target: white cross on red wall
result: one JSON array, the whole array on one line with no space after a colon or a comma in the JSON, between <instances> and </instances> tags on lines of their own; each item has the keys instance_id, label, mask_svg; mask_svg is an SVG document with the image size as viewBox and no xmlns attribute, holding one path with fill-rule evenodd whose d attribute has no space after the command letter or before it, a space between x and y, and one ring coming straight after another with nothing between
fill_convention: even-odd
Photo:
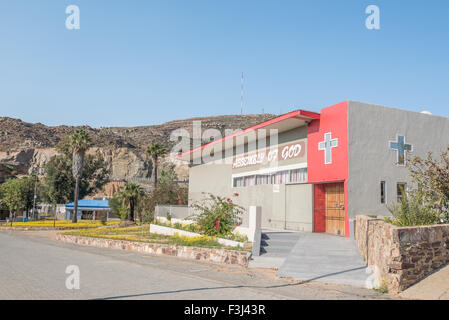
<instances>
[{"instance_id":1,"label":"white cross on red wall","mask_svg":"<svg viewBox=\"0 0 449 320\"><path fill-rule=\"evenodd\" d=\"M337 147L338 145L338 138L332 139L332 134L330 131L329 133L325 133L324 137L324 141L320 142L319 141L318 148L320 151L324 150L325 165L326 164L331 164L332 162L332 148Z\"/></svg>"}]
</instances>

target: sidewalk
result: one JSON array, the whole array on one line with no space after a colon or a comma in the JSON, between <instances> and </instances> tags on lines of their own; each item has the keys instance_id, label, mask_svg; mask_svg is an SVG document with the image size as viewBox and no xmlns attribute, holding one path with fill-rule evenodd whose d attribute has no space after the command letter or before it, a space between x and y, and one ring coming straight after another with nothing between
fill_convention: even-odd
<instances>
[{"instance_id":1,"label":"sidewalk","mask_svg":"<svg viewBox=\"0 0 449 320\"><path fill-rule=\"evenodd\" d=\"M434 300L449 300L449 265L446 265L445 267L425 278L416 284L407 289L398 295L402 298L411 299Z\"/></svg>"},{"instance_id":2,"label":"sidewalk","mask_svg":"<svg viewBox=\"0 0 449 320\"><path fill-rule=\"evenodd\" d=\"M303 232L301 236L284 262L280 267L277 274L283 277L290 277L296 280L309 281L317 281L355 286L356 287L366 287L367 280L370 275L367 271L365 263L356 245L354 240L347 238L321 233L309 233Z\"/></svg>"}]
</instances>

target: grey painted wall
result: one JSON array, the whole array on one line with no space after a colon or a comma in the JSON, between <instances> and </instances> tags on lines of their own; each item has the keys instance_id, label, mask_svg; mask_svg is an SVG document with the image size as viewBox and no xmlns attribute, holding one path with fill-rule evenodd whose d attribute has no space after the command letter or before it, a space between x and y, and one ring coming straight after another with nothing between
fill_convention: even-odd
<instances>
[{"instance_id":1,"label":"grey painted wall","mask_svg":"<svg viewBox=\"0 0 449 320\"><path fill-rule=\"evenodd\" d=\"M262 206L262 227L266 228L283 229L286 227L291 230L308 231L312 231L312 219L313 215L312 198L312 185L304 184L280 185L279 192L273 192L273 185L266 185L232 188L231 180L232 166L224 164L206 164L190 168L189 191L189 204L203 200L206 195L202 193L205 192L224 197L229 197L237 204L245 208L247 213L243 217L243 222L242 226L248 227L248 210L249 206ZM289 205L286 206L287 189L289 189ZM232 196L235 193L239 193L237 197ZM189 214L194 214L191 208Z\"/></svg>"},{"instance_id":2,"label":"grey painted wall","mask_svg":"<svg viewBox=\"0 0 449 320\"><path fill-rule=\"evenodd\" d=\"M389 140L396 141L396 135L405 135L405 142L413 145L413 151L409 156L426 156L429 150L438 156L442 150L447 150L449 143L449 118L430 115L364 103L348 101L348 114L349 172L348 187L349 217L353 218L358 214L390 215L386 204L381 204L380 197L380 181L386 181L386 190L387 204L397 200L396 186L397 182L406 182L410 183L408 169L405 167L396 165L397 159L396 151L391 150L389 146Z\"/></svg>"},{"instance_id":3,"label":"grey painted wall","mask_svg":"<svg viewBox=\"0 0 449 320\"><path fill-rule=\"evenodd\" d=\"M313 211L312 186L307 184L280 185L279 192L273 192L273 185L264 185L232 188L232 174L238 172L251 171L259 169L257 166L233 171L231 163L209 163L191 167L189 171L189 206L194 202L202 200L205 196L203 192L210 193L221 196L232 198L234 202L248 210L249 206L262 206L262 227L267 228L283 229L286 227L293 230L312 231L312 225ZM301 127L279 134L279 145L307 137L306 127ZM305 162L305 158L287 160L284 164L291 164L292 160L297 163ZM248 215L243 216L243 226L248 226ZM286 198L288 194L289 200L289 206L286 206ZM233 193L238 193L239 197L233 197ZM192 208L189 213L192 214ZM288 223L286 224L286 216ZM287 193L286 188L289 189Z\"/></svg>"}]
</instances>

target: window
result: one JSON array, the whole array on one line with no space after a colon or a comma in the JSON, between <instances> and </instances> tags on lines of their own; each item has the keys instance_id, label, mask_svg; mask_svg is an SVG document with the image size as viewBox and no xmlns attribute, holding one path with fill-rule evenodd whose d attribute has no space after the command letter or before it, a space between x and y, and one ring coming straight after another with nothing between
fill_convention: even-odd
<instances>
[{"instance_id":1,"label":"window","mask_svg":"<svg viewBox=\"0 0 449 320\"><path fill-rule=\"evenodd\" d=\"M246 176L238 177L233 178L233 187L243 187L259 185L279 184L296 183L303 183L307 182L307 168L300 168L302 169L297 169L280 171L269 174L250 175Z\"/></svg>"},{"instance_id":2,"label":"window","mask_svg":"<svg viewBox=\"0 0 449 320\"><path fill-rule=\"evenodd\" d=\"M406 183L397 183L397 200L399 203L402 199L406 191Z\"/></svg>"},{"instance_id":3,"label":"window","mask_svg":"<svg viewBox=\"0 0 449 320\"><path fill-rule=\"evenodd\" d=\"M289 171L279 171L272 175L272 184L284 184L290 182L288 181L289 177Z\"/></svg>"},{"instance_id":4,"label":"window","mask_svg":"<svg viewBox=\"0 0 449 320\"><path fill-rule=\"evenodd\" d=\"M264 185L269 184L270 178L270 176L268 175L257 175L256 178L256 185Z\"/></svg>"},{"instance_id":5,"label":"window","mask_svg":"<svg viewBox=\"0 0 449 320\"><path fill-rule=\"evenodd\" d=\"M385 181L381 181L380 188L381 203L384 204L386 203L386 185Z\"/></svg>"},{"instance_id":6,"label":"window","mask_svg":"<svg viewBox=\"0 0 449 320\"><path fill-rule=\"evenodd\" d=\"M256 180L254 175L250 175L252 176L245 176L244 179L244 186L254 186L256 184Z\"/></svg>"},{"instance_id":7,"label":"window","mask_svg":"<svg viewBox=\"0 0 449 320\"><path fill-rule=\"evenodd\" d=\"M238 177L233 179L233 187L243 187L244 185L244 181L243 177Z\"/></svg>"},{"instance_id":8,"label":"window","mask_svg":"<svg viewBox=\"0 0 449 320\"><path fill-rule=\"evenodd\" d=\"M300 168L302 169L298 169L290 170L290 181L288 182L292 183L307 182L307 168Z\"/></svg>"}]
</instances>

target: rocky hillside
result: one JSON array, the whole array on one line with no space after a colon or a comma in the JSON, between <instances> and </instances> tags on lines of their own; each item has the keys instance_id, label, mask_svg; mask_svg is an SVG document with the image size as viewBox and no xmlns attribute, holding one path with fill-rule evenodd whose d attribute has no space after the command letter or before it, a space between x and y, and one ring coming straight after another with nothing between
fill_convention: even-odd
<instances>
[{"instance_id":1,"label":"rocky hillside","mask_svg":"<svg viewBox=\"0 0 449 320\"><path fill-rule=\"evenodd\" d=\"M191 136L193 121L201 121L201 127L203 131L207 129L218 129L221 133L226 129L242 129L270 119L276 116L271 114L256 114L254 115L238 115L194 118L171 121L159 125L132 127L111 127L97 128L85 127L92 138L93 146L89 152L97 152L102 154L106 159L111 170L111 177L119 179L126 178L150 178L152 166L151 160L143 151L154 142L161 142L169 148L174 144L170 140L171 133L177 129L185 129ZM35 124L24 122L19 119L14 119L6 117L0 117L0 163L14 169L19 174L28 174L32 173L43 174L43 167L51 157L57 154L55 147L65 136L72 133L76 127L62 125L51 127L39 123ZM178 163L174 166L181 179L188 177L187 169L185 165ZM170 162L166 159L166 165Z\"/></svg>"}]
</instances>

